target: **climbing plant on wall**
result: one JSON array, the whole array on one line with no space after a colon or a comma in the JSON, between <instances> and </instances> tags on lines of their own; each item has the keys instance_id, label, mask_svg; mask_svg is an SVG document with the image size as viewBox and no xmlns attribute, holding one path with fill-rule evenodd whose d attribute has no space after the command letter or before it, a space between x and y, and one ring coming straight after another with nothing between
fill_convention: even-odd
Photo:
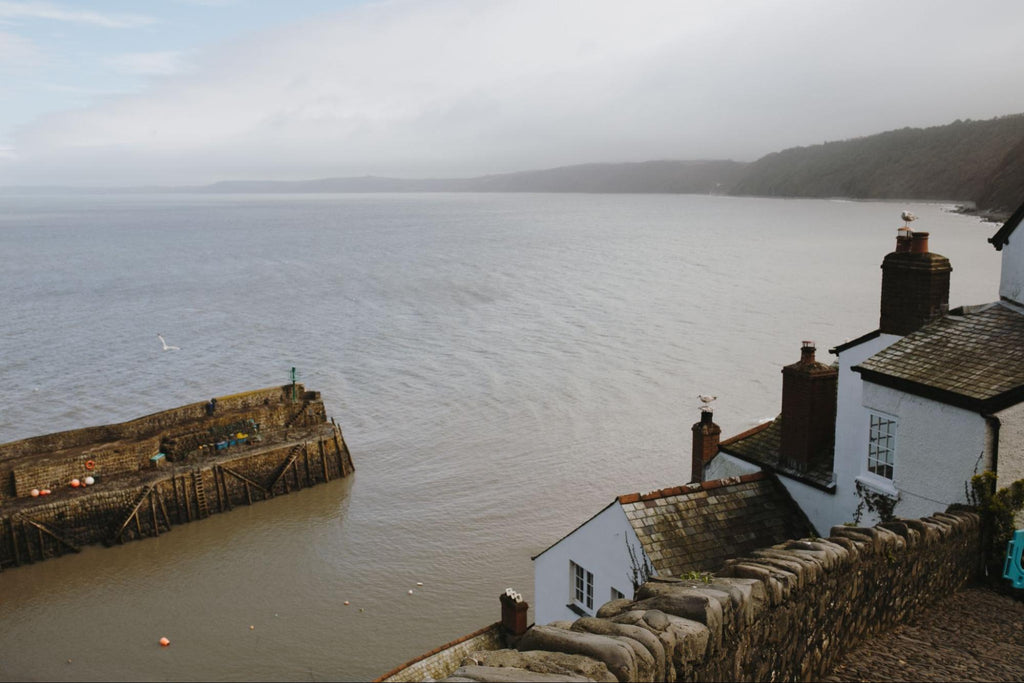
<instances>
[{"instance_id":1,"label":"climbing plant on wall","mask_svg":"<svg viewBox=\"0 0 1024 683\"><path fill-rule=\"evenodd\" d=\"M877 515L879 521L883 523L892 521L895 517L894 509L900 499L899 494L893 496L883 493L874 491L857 481L856 486L856 494L860 500L854 512L854 524L860 524L865 511Z\"/></svg>"},{"instance_id":2,"label":"climbing plant on wall","mask_svg":"<svg viewBox=\"0 0 1024 683\"><path fill-rule=\"evenodd\" d=\"M627 549L630 559L632 576L631 577L634 593L656 573L652 563L646 554L641 549L639 552L635 551L633 546L627 539L626 543Z\"/></svg>"},{"instance_id":3,"label":"climbing plant on wall","mask_svg":"<svg viewBox=\"0 0 1024 683\"><path fill-rule=\"evenodd\" d=\"M1003 488L996 490L997 475L989 470L971 477L967 500L976 508L982 519L985 568L988 575L997 577L1001 576L1007 545L1015 528L1015 517L1024 507L1024 479L1018 480Z\"/></svg>"}]
</instances>

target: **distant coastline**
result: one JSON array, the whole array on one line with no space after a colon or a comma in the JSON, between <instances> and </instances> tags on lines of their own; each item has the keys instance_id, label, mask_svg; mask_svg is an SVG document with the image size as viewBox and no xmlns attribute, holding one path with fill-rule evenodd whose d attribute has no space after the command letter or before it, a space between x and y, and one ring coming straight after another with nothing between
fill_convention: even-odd
<instances>
[{"instance_id":1,"label":"distant coastline","mask_svg":"<svg viewBox=\"0 0 1024 683\"><path fill-rule=\"evenodd\" d=\"M945 126L900 129L866 137L782 150L748 163L730 160L659 160L624 163L593 163L465 178L404 178L369 176L327 178L293 181L261 180L229 180L202 185L114 187L0 186L1 195L28 194L194 193L211 194L487 192L689 194L801 198L846 198L856 200L940 201L957 203L959 212L989 220L1006 219L1021 201L1019 188L1024 186L1024 113L981 121L959 120Z\"/></svg>"}]
</instances>

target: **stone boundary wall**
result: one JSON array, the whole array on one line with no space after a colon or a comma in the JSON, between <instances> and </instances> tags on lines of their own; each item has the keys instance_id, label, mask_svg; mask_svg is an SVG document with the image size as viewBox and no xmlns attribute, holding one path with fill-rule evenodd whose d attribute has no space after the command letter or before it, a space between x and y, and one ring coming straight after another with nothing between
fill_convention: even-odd
<instances>
[{"instance_id":1,"label":"stone boundary wall","mask_svg":"<svg viewBox=\"0 0 1024 683\"><path fill-rule=\"evenodd\" d=\"M207 417L207 402L198 402L141 417L127 422L65 431L0 444L0 462L35 454L46 454L71 448L85 447L91 444L106 443L149 436L177 427L186 422L202 420ZM269 403L291 402L292 385L256 390L217 398L217 409L229 411L251 410ZM296 384L297 401L318 400L320 392L306 392L303 385Z\"/></svg>"},{"instance_id":2,"label":"stone boundary wall","mask_svg":"<svg viewBox=\"0 0 1024 683\"><path fill-rule=\"evenodd\" d=\"M572 680L663 681L722 681L821 680L848 650L908 619L939 597L954 591L976 576L980 551L980 521L977 514L960 508L917 520L899 520L869 528L834 526L830 537L793 540L731 560L707 581L653 578L640 588L634 600L617 600L604 604L595 616L530 628L512 649L470 653L460 667L447 671L448 680Z\"/></svg>"},{"instance_id":3,"label":"stone boundary wall","mask_svg":"<svg viewBox=\"0 0 1024 683\"><path fill-rule=\"evenodd\" d=\"M435 649L398 667L374 680L374 683L385 681L389 683L408 683L434 680L446 676L457 667L468 654L481 650L494 650L502 647L501 622L493 624Z\"/></svg>"}]
</instances>

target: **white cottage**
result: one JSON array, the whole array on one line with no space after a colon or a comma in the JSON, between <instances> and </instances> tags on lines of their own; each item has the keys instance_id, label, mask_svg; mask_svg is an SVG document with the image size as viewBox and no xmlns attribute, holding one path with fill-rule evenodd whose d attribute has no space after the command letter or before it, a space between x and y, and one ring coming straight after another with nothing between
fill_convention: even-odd
<instances>
[{"instance_id":1,"label":"white cottage","mask_svg":"<svg viewBox=\"0 0 1024 683\"><path fill-rule=\"evenodd\" d=\"M783 413L772 422L717 445L703 443L704 452L716 450L713 457L694 455L695 476L719 477L763 469L775 472L821 534L843 522L875 523L883 511L907 518L924 516L967 501L967 484L973 475L985 470L996 471L1000 486L1024 477L1024 229L1016 231L1024 215L1024 204L989 241L1003 253L999 301L948 310L950 261L928 250L929 233L900 231L896 250L883 259L880 328L831 350L839 359L832 367L815 362L813 342L805 342L800 362L783 369Z\"/></svg>"},{"instance_id":2,"label":"white cottage","mask_svg":"<svg viewBox=\"0 0 1024 683\"><path fill-rule=\"evenodd\" d=\"M617 497L605 508L533 558L535 580L534 603L536 624L594 615L605 602L620 598L632 599L635 590L650 576L680 576L689 571L717 570L726 559L763 547L806 536L810 530L809 522L773 475L759 472L728 480L710 481L665 489L642 495L637 493Z\"/></svg>"}]
</instances>

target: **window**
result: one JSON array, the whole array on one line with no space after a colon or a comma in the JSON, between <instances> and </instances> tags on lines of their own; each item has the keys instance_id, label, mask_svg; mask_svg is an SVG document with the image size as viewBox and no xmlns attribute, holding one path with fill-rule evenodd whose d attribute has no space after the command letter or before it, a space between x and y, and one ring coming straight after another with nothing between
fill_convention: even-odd
<instances>
[{"instance_id":1,"label":"window","mask_svg":"<svg viewBox=\"0 0 1024 683\"><path fill-rule=\"evenodd\" d=\"M593 591L594 581L593 574L570 560L571 577L572 581L572 596L573 602L589 610L593 610Z\"/></svg>"},{"instance_id":2,"label":"window","mask_svg":"<svg viewBox=\"0 0 1024 683\"><path fill-rule=\"evenodd\" d=\"M867 468L870 473L889 480L893 479L896 427L896 420L882 415L870 413L870 418Z\"/></svg>"},{"instance_id":3,"label":"window","mask_svg":"<svg viewBox=\"0 0 1024 683\"><path fill-rule=\"evenodd\" d=\"M620 591L612 586L611 591L611 600L625 599L625 595Z\"/></svg>"}]
</instances>

